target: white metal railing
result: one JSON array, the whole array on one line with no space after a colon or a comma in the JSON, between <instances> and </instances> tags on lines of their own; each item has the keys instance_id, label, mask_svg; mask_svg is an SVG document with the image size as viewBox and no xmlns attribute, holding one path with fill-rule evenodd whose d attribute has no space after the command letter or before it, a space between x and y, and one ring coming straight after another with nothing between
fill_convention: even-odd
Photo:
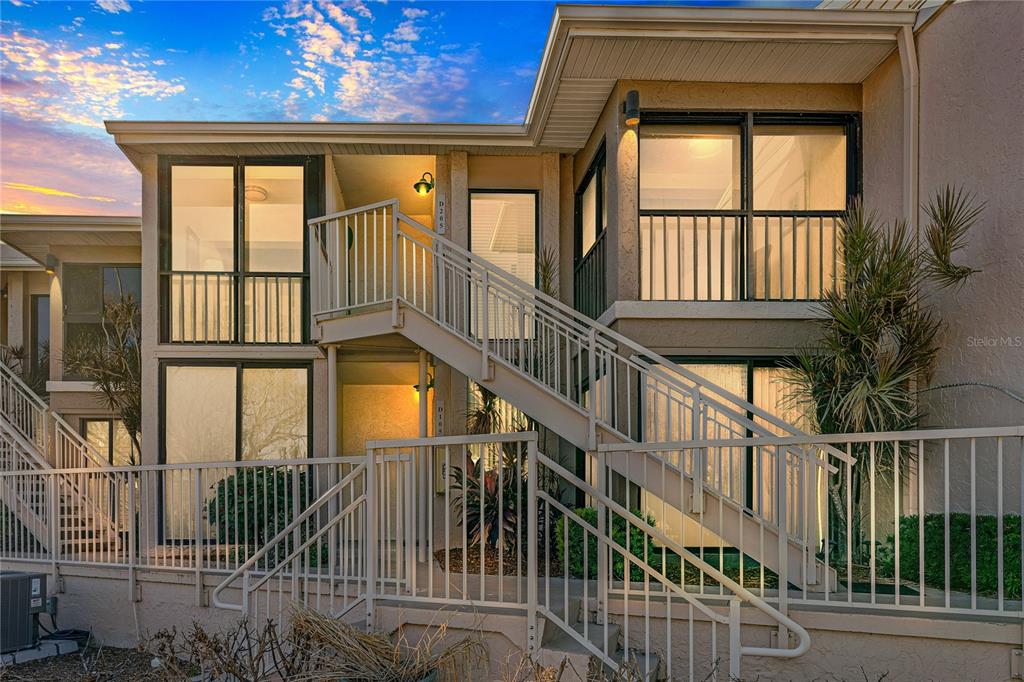
<instances>
[{"instance_id":1,"label":"white metal railing","mask_svg":"<svg viewBox=\"0 0 1024 682\"><path fill-rule=\"evenodd\" d=\"M651 464L675 459L692 460L717 449L746 451L746 478L765 508L756 523L772 516L782 530L777 539L780 548L789 532L805 537L801 562L779 561L771 572L757 558L774 554L763 531L748 533L736 547L738 564L756 572L754 591L784 611L791 603L826 604L836 608L899 610L1024 618L1021 596L1024 550L1020 521L1024 512L1024 428L1013 427L766 438L708 440L644 445L612 444L600 446L602 456L630 458L639 473L646 458ZM711 525L708 536L661 501L673 492L651 487L648 475L644 509L680 535L682 543L722 557L722 530ZM803 451L806 462L795 468L779 469L786 452ZM833 457L824 446L839 448L850 456L843 462ZM831 460L832 469L811 466L814 459ZM803 486L794 486L792 475L811 477ZM814 570L826 579L808 580ZM728 522L729 514L716 515ZM721 497L715 504L728 505Z\"/></svg>"},{"instance_id":2,"label":"white metal railing","mask_svg":"<svg viewBox=\"0 0 1024 682\"><path fill-rule=\"evenodd\" d=\"M21 436L34 445L35 454L42 467L47 465L59 468L105 467L110 464L88 441L57 414L51 410L46 402L32 391L6 364L0 362L0 417L8 422Z\"/></svg>"},{"instance_id":3,"label":"white metal railing","mask_svg":"<svg viewBox=\"0 0 1024 682\"><path fill-rule=\"evenodd\" d=\"M241 343L252 344L294 344L303 342L306 275L299 273L253 273L198 271L170 271L162 274L161 278L167 301L162 327L163 338L170 343L199 344Z\"/></svg>"},{"instance_id":4,"label":"white metal railing","mask_svg":"<svg viewBox=\"0 0 1024 682\"><path fill-rule=\"evenodd\" d=\"M839 214L835 212L759 213L749 216L742 212L663 212L641 215L639 225L640 249L640 299L662 301L798 301L821 300L841 282L843 262Z\"/></svg>"},{"instance_id":5,"label":"white metal railing","mask_svg":"<svg viewBox=\"0 0 1024 682\"><path fill-rule=\"evenodd\" d=\"M77 469L34 469L27 467L0 471L0 488L38 490L36 499L43 509L60 508L62 513L47 516L60 522L46 525L51 537L34 538L52 550L45 559L57 563L87 564L200 572L230 572L240 567L324 492L362 463L358 458L321 458L317 459L228 462ZM30 561L42 558L25 552L15 540L0 536L0 557ZM296 536L297 545L307 538Z\"/></svg>"}]
</instances>

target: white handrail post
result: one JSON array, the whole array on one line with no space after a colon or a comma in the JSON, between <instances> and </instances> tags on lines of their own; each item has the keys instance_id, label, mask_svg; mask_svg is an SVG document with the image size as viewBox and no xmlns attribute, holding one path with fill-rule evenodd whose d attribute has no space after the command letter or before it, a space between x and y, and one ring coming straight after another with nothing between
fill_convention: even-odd
<instances>
[{"instance_id":1,"label":"white handrail post","mask_svg":"<svg viewBox=\"0 0 1024 682\"><path fill-rule=\"evenodd\" d=\"M374 626L374 602L377 579L376 575L378 566L377 549L378 538L376 454L374 449L368 449L366 460L366 534L363 541L366 555L366 627L369 632Z\"/></svg>"},{"instance_id":2,"label":"white handrail post","mask_svg":"<svg viewBox=\"0 0 1024 682\"><path fill-rule=\"evenodd\" d=\"M527 507L528 511L527 548L527 652L532 658L539 648L537 616L538 606L538 523L537 480L539 475L537 451L538 446L535 438L527 442Z\"/></svg>"},{"instance_id":3,"label":"white handrail post","mask_svg":"<svg viewBox=\"0 0 1024 682\"><path fill-rule=\"evenodd\" d=\"M607 492L607 453L600 449L596 453L598 467L596 480L598 495L595 504L597 515L598 538L597 542L598 548L597 598L598 602L597 608L598 622L603 624L607 621L605 608L607 603L607 591L609 582L608 569L608 553L602 543L607 536L607 510L603 500ZM588 552L588 547L583 549Z\"/></svg>"},{"instance_id":4,"label":"white handrail post","mask_svg":"<svg viewBox=\"0 0 1024 682\"><path fill-rule=\"evenodd\" d=\"M690 503L690 512L698 514L703 512L704 502L704 495L703 491L707 472L707 451L705 447L695 448L694 455L693 490ZM703 431L702 427L701 402L701 395L700 386L695 384L691 391L691 435L694 440L701 440ZM684 465L681 460L680 466Z\"/></svg>"},{"instance_id":5,"label":"white handrail post","mask_svg":"<svg viewBox=\"0 0 1024 682\"><path fill-rule=\"evenodd\" d=\"M309 331L310 338L316 338L315 329L315 315L320 309L321 270L320 263L320 247L321 241L319 235L321 231L320 224L309 226L309 238L308 257L310 268L310 274L308 292L310 311L309 316L311 327Z\"/></svg>"},{"instance_id":6,"label":"white handrail post","mask_svg":"<svg viewBox=\"0 0 1024 682\"><path fill-rule=\"evenodd\" d=\"M729 680L737 680L741 679L740 675L742 650L741 633L741 622L740 599L735 595L730 599L729 606Z\"/></svg>"},{"instance_id":7,"label":"white handrail post","mask_svg":"<svg viewBox=\"0 0 1024 682\"><path fill-rule=\"evenodd\" d=\"M249 615L249 604L250 582L250 571L246 570L242 576L242 609L244 614Z\"/></svg>"},{"instance_id":8,"label":"white handrail post","mask_svg":"<svg viewBox=\"0 0 1024 682\"><path fill-rule=\"evenodd\" d=\"M485 269L482 274L481 295L481 309L480 313L481 321L481 377L482 381L489 381L489 375L488 361L489 349L489 271Z\"/></svg>"},{"instance_id":9,"label":"white handrail post","mask_svg":"<svg viewBox=\"0 0 1024 682\"><path fill-rule=\"evenodd\" d=\"M58 568L57 568L59 557L62 519L60 512L60 506L57 497L57 493L56 478L54 474L47 475L49 496L50 522L50 547L51 571L54 585L57 585Z\"/></svg>"},{"instance_id":10,"label":"white handrail post","mask_svg":"<svg viewBox=\"0 0 1024 682\"><path fill-rule=\"evenodd\" d=\"M784 615L788 613L788 571L787 488L786 483L787 473L786 450L784 446L775 446L776 461L775 496L777 508L778 568L778 610ZM785 647L788 636L788 631L785 625L780 622L778 629L778 641L780 647Z\"/></svg>"},{"instance_id":11,"label":"white handrail post","mask_svg":"<svg viewBox=\"0 0 1024 682\"><path fill-rule=\"evenodd\" d=\"M194 544L195 548L194 557L194 565L196 600L196 606L202 606L203 581L202 564L203 531L202 526L202 469L194 469L192 473L194 480L193 493L194 497L193 504Z\"/></svg>"},{"instance_id":12,"label":"white handrail post","mask_svg":"<svg viewBox=\"0 0 1024 682\"><path fill-rule=\"evenodd\" d=\"M588 332L588 352L589 374L588 381L589 385L588 426L588 449L597 450L597 407L598 401L596 360L597 356L596 341L596 327L590 326Z\"/></svg>"},{"instance_id":13,"label":"white handrail post","mask_svg":"<svg viewBox=\"0 0 1024 682\"><path fill-rule=\"evenodd\" d=\"M292 520L298 519L303 511L300 499L300 471L297 467L293 467L291 479L292 481L291 489L292 495ZM292 565L292 600L298 600L299 574L299 568L302 564L297 554ZM301 524L299 524L292 530L293 540L293 548L298 548L302 545Z\"/></svg>"},{"instance_id":14,"label":"white handrail post","mask_svg":"<svg viewBox=\"0 0 1024 682\"><path fill-rule=\"evenodd\" d=\"M135 556L137 543L136 530L136 500L135 491L136 487L135 478L135 472L130 472L125 476L128 483L128 555L127 559L128 571L128 577L130 597L134 603L136 600L136 581ZM141 486L141 475L139 475L140 484Z\"/></svg>"},{"instance_id":15,"label":"white handrail post","mask_svg":"<svg viewBox=\"0 0 1024 682\"><path fill-rule=\"evenodd\" d=\"M399 318L399 306L398 287L399 277L398 273L399 263L399 258L398 254L399 246L399 235L398 208L397 204L392 206L392 251L391 255L392 305L392 327L397 329L400 325Z\"/></svg>"}]
</instances>

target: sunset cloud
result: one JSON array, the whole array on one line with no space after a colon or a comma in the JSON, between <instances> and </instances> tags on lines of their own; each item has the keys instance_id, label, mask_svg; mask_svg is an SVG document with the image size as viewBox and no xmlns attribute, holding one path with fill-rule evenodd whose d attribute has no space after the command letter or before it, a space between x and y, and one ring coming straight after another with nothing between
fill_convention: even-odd
<instances>
[{"instance_id":1,"label":"sunset cloud","mask_svg":"<svg viewBox=\"0 0 1024 682\"><path fill-rule=\"evenodd\" d=\"M53 188L43 187L21 183L13 182L3 182L3 187L10 190L20 190L26 192L39 194L48 196L73 198L106 203L115 203L117 200L113 198L101 196L88 196Z\"/></svg>"},{"instance_id":2,"label":"sunset cloud","mask_svg":"<svg viewBox=\"0 0 1024 682\"><path fill-rule=\"evenodd\" d=\"M116 118L124 115L123 100L133 98L149 98L162 99L184 92L185 86L176 80L160 78L144 61L129 61L98 46L73 48L62 41L53 42L18 31L0 35L0 65L7 76L5 84L13 84L12 88L4 88L0 98L4 112L21 118L101 128L104 118ZM142 57L142 53L134 52L133 58Z\"/></svg>"}]
</instances>

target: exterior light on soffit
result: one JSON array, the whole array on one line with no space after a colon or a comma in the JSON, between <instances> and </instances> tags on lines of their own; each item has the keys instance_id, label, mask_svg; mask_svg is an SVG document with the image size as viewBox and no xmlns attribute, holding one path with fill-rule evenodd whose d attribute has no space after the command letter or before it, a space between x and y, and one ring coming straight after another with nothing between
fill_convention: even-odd
<instances>
[{"instance_id":1,"label":"exterior light on soffit","mask_svg":"<svg viewBox=\"0 0 1024 682\"><path fill-rule=\"evenodd\" d=\"M52 275L56 274L58 268L60 263L59 259L54 255L51 254L46 256L45 263L45 270L47 274Z\"/></svg>"},{"instance_id":2,"label":"exterior light on soffit","mask_svg":"<svg viewBox=\"0 0 1024 682\"><path fill-rule=\"evenodd\" d=\"M414 183L413 187L417 194L421 196L427 196L434 187L434 176L429 172L424 172L419 180ZM427 179L429 175L429 180Z\"/></svg>"},{"instance_id":3,"label":"exterior light on soffit","mask_svg":"<svg viewBox=\"0 0 1024 682\"><path fill-rule=\"evenodd\" d=\"M635 126L639 124L640 120L640 105L639 92L636 90L631 90L626 93L625 100L623 106L625 117L625 122L627 126Z\"/></svg>"}]
</instances>

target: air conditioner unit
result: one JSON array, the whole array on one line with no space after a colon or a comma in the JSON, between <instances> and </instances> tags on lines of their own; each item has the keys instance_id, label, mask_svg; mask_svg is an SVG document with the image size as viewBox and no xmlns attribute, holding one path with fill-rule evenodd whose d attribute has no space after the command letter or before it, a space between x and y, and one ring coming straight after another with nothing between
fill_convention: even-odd
<instances>
[{"instance_id":1,"label":"air conditioner unit","mask_svg":"<svg viewBox=\"0 0 1024 682\"><path fill-rule=\"evenodd\" d=\"M37 614L46 612L47 578L46 574L11 571L0 571L0 653L6 653L36 646L39 639Z\"/></svg>"}]
</instances>

